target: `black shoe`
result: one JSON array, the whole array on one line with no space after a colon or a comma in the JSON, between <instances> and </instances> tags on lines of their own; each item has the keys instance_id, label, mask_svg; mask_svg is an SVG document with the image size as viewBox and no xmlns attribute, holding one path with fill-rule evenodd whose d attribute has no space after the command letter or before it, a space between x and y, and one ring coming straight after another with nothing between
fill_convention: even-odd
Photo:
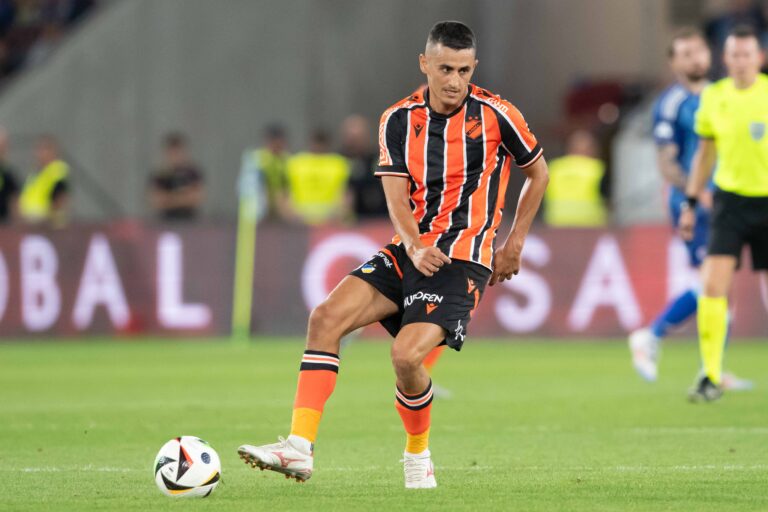
<instances>
[{"instance_id":1,"label":"black shoe","mask_svg":"<svg viewBox=\"0 0 768 512\"><path fill-rule=\"evenodd\" d=\"M702 376L697 382L688 392L688 400L693 403L704 402L711 402L719 399L723 393L722 389L711 381L708 376Z\"/></svg>"}]
</instances>

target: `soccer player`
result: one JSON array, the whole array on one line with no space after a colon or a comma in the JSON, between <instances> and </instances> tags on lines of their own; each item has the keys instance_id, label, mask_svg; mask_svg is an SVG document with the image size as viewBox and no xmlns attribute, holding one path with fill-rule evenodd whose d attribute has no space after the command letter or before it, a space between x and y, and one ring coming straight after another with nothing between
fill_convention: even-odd
<instances>
[{"instance_id":1,"label":"soccer player","mask_svg":"<svg viewBox=\"0 0 768 512\"><path fill-rule=\"evenodd\" d=\"M422 361L440 343L459 351L467 338L469 322L486 286L507 280L518 273L524 242L545 190L549 175L542 150L519 111L511 103L469 82L477 65L474 33L462 23L449 21L437 23L430 31L424 53L418 57L420 68L427 78L427 86L386 109L380 120L380 158L376 175L381 177L391 221L397 234L394 240L343 280L309 317L307 348L302 359L289 438L264 446L243 445L237 450L245 462L304 481L312 476L314 444L323 409L335 386L339 363L339 339L349 331L379 321L395 338L390 354L396 377L395 405L406 431L404 470L406 488L431 488L437 485L428 445L433 388ZM512 163L526 174L510 233L496 250L495 237L501 218Z\"/></svg>"},{"instance_id":2,"label":"soccer player","mask_svg":"<svg viewBox=\"0 0 768 512\"><path fill-rule=\"evenodd\" d=\"M768 270L768 136L765 131L768 120L768 77L759 72L765 58L758 38L751 27L736 27L725 41L724 60L729 76L704 89L695 123L695 130L700 140L686 188L686 197L680 219L680 230L684 240L692 239L697 226L696 208L716 162L717 166L714 177L715 191L708 249L702 267L703 290L698 299L698 321L700 351L704 373L689 393L691 401L710 401L718 399L722 393L722 361L728 326L728 296L734 272L738 268L743 246L750 245L753 269L765 275Z\"/></svg>"},{"instance_id":3,"label":"soccer player","mask_svg":"<svg viewBox=\"0 0 768 512\"><path fill-rule=\"evenodd\" d=\"M707 75L711 62L710 51L700 31L692 28L684 28L674 35L668 49L668 62L677 82L661 94L654 107L653 120L653 131L657 149L657 164L663 178L669 186L668 208L672 225L677 228L682 204L685 197L684 191L686 180L699 139L694 130L694 117L699 104L699 95L708 82ZM631 333L629 341L633 364L640 376L649 381L657 380L659 347L660 340L672 329L682 324L696 312L697 290L690 288L672 300L650 326ZM709 211L700 205L696 210L698 222L693 238L685 242L692 267L699 267L705 253Z\"/></svg>"},{"instance_id":4,"label":"soccer player","mask_svg":"<svg viewBox=\"0 0 768 512\"><path fill-rule=\"evenodd\" d=\"M702 33L694 28L683 28L673 36L668 49L669 65L678 82L662 93L656 103L653 116L654 138L656 143L658 168L669 187L668 207L671 223L676 230L678 226L682 205L685 199L685 184L698 143L698 137L694 130L694 120L701 92L709 83L707 77L711 62L710 51ZM696 313L698 288L693 286L670 301L650 326L631 333L629 343L634 367L641 377L652 382L657 380L660 341L672 330L680 326ZM697 221L693 237L685 242L691 266L698 269L705 255L708 235L711 196L708 188L707 197L695 210ZM734 389L744 389L750 387L750 382L728 374L727 383Z\"/></svg>"}]
</instances>

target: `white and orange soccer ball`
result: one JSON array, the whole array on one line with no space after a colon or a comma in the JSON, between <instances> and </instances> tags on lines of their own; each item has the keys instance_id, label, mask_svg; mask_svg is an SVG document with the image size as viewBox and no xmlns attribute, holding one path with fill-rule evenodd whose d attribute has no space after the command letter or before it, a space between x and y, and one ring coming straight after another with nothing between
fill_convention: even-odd
<instances>
[{"instance_id":1,"label":"white and orange soccer ball","mask_svg":"<svg viewBox=\"0 0 768 512\"><path fill-rule=\"evenodd\" d=\"M193 436L182 436L170 440L161 448L155 460L154 469L155 482L162 493L172 497L208 497L221 480L221 466L219 457L215 450L205 441Z\"/></svg>"}]
</instances>

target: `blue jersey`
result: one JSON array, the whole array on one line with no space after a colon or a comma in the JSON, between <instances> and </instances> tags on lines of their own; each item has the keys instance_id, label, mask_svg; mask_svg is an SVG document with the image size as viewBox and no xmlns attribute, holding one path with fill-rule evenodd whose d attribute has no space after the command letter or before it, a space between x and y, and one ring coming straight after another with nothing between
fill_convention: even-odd
<instances>
[{"instance_id":1,"label":"blue jersey","mask_svg":"<svg viewBox=\"0 0 768 512\"><path fill-rule=\"evenodd\" d=\"M658 147L673 143L677 148L677 162L686 176L690 173L693 158L698 146L699 136L694 132L695 117L700 101L700 95L693 93L680 84L675 84L661 94L654 107L653 120L653 132L655 141ZM697 222L694 240L686 243L691 258L691 262L695 267L701 262L706 246L708 222L708 212L698 208L697 213ZM678 223L680 214L680 205L686 200L684 191L674 186L670 186L669 208L672 224L676 227Z\"/></svg>"}]
</instances>

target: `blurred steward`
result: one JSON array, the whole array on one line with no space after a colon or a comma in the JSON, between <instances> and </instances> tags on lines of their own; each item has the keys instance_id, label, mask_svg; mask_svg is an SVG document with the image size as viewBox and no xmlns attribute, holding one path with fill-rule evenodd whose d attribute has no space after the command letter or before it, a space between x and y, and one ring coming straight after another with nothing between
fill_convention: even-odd
<instances>
[{"instance_id":1,"label":"blurred steward","mask_svg":"<svg viewBox=\"0 0 768 512\"><path fill-rule=\"evenodd\" d=\"M352 207L357 219L388 217L388 211L381 181L374 174L378 160L378 154L374 147L370 125L367 119L360 115L352 115L343 120L341 127L341 152L349 160L350 168L350 178L349 182L352 199Z\"/></svg>"},{"instance_id":2,"label":"blurred steward","mask_svg":"<svg viewBox=\"0 0 768 512\"><path fill-rule=\"evenodd\" d=\"M158 218L162 220L192 220L198 217L204 197L204 182L202 170L189 157L187 140L184 134L177 132L173 132L166 135L163 142L163 157L161 166L151 177L149 186L151 204Z\"/></svg>"},{"instance_id":3,"label":"blurred steward","mask_svg":"<svg viewBox=\"0 0 768 512\"><path fill-rule=\"evenodd\" d=\"M250 190L240 193L255 194L257 203L257 219L263 218L280 219L289 216L287 199L287 168L290 155L288 151L288 140L285 128L277 124L273 124L266 127L264 137L264 146L258 149L248 149L243 155L241 170L241 187L247 184Z\"/></svg>"},{"instance_id":4,"label":"blurred steward","mask_svg":"<svg viewBox=\"0 0 768 512\"><path fill-rule=\"evenodd\" d=\"M7 223L16 219L19 213L18 209L19 187L16 177L16 170L7 162L8 142L8 135L6 129L0 126L0 223Z\"/></svg>"},{"instance_id":5,"label":"blurred steward","mask_svg":"<svg viewBox=\"0 0 768 512\"><path fill-rule=\"evenodd\" d=\"M60 158L58 144L54 137L46 134L37 139L34 151L36 163L36 169L28 175L23 187L19 201L20 213L24 220L33 223L47 222L55 226L61 226L67 222L70 201L69 184L70 167Z\"/></svg>"},{"instance_id":6,"label":"blurred steward","mask_svg":"<svg viewBox=\"0 0 768 512\"><path fill-rule=\"evenodd\" d=\"M309 151L298 153L288 159L287 180L291 220L302 222L311 225L318 225L333 221L341 221L348 218L350 200L347 188L350 174L350 168L348 160L339 154L331 152L329 135L324 131L318 129L311 135Z\"/></svg>"},{"instance_id":7,"label":"blurred steward","mask_svg":"<svg viewBox=\"0 0 768 512\"><path fill-rule=\"evenodd\" d=\"M544 219L547 224L558 227L585 227L602 226L606 224L607 215L604 197L607 192L605 166L603 161L597 157L597 143L595 138L588 130L577 130L569 136L566 145L566 155L549 162L550 181L544 197L545 203Z\"/></svg>"}]
</instances>

